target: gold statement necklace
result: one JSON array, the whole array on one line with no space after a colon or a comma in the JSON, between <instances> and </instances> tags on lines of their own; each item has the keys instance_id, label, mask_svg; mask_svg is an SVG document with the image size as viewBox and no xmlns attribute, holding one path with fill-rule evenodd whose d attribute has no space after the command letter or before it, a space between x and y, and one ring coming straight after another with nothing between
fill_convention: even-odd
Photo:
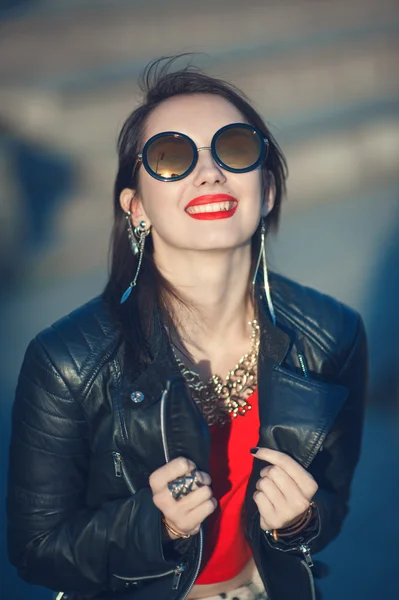
<instances>
[{"instance_id":1,"label":"gold statement necklace","mask_svg":"<svg viewBox=\"0 0 399 600\"><path fill-rule=\"evenodd\" d=\"M251 350L240 358L237 364L227 375L224 382L219 375L212 375L207 382L203 382L195 371L188 369L181 359L175 356L179 368L190 390L193 399L200 409L206 421L209 426L216 425L222 426L228 423L230 419L245 415L252 407L247 400L254 391L257 385L257 367L260 338L259 322L255 319L248 323L251 327Z\"/></svg>"}]
</instances>

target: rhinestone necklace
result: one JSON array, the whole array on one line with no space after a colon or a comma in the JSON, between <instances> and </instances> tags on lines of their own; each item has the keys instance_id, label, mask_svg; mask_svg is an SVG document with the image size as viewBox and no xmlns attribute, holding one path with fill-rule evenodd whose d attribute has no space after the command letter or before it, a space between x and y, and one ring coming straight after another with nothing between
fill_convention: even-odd
<instances>
[{"instance_id":1,"label":"rhinestone necklace","mask_svg":"<svg viewBox=\"0 0 399 600\"><path fill-rule=\"evenodd\" d=\"M257 384L257 363L260 338L259 322L255 319L249 323L252 329L251 338L252 345L250 352L243 355L235 366L227 375L224 382L219 375L212 375L207 382L203 382L195 371L188 369L181 359L177 357L172 344L178 366L190 390L193 399L200 409L209 427L216 424L221 427L229 422L231 417L244 416L252 407L247 401L248 397L254 392Z\"/></svg>"}]
</instances>

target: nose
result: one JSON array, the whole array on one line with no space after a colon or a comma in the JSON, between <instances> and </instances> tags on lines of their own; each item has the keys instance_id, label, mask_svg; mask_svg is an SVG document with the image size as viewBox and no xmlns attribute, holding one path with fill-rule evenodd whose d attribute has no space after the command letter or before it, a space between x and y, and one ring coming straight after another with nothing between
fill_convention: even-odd
<instances>
[{"instance_id":1,"label":"nose","mask_svg":"<svg viewBox=\"0 0 399 600\"><path fill-rule=\"evenodd\" d=\"M211 147L200 147L198 150L198 161L194 171L194 185L199 186L206 184L224 183L226 180L225 173L215 161L211 153Z\"/></svg>"}]
</instances>

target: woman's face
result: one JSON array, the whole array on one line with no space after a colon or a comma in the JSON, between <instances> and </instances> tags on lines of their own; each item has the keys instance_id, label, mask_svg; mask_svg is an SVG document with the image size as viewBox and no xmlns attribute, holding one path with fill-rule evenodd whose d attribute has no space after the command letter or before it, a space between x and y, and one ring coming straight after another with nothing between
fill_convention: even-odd
<instances>
[{"instance_id":1,"label":"woman's face","mask_svg":"<svg viewBox=\"0 0 399 600\"><path fill-rule=\"evenodd\" d=\"M263 190L261 168L247 173L232 173L224 170L214 161L209 149L199 152L196 168L184 179L174 182L161 182L149 175L143 166L139 167L139 190L123 190L120 197L122 208L126 211L132 209L134 227L143 220L151 227L155 254L172 249L203 251L229 249L248 244L259 223L261 216L266 216L273 206L274 198L273 190ZM152 112L145 127L144 143L152 136L165 131L176 131L191 137L197 147L209 146L216 131L228 124L245 121L242 115L234 105L217 95L198 94L190 96L176 96L165 101ZM192 216L193 209L187 206L194 199L205 196L214 196L225 194L237 199L237 207L234 213L227 218L205 220Z\"/></svg>"}]
</instances>

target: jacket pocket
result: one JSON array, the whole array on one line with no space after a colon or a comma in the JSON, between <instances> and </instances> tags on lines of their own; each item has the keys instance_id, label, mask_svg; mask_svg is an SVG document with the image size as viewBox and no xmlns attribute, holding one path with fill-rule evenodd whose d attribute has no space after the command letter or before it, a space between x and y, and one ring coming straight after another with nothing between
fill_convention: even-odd
<instances>
[{"instance_id":1,"label":"jacket pocket","mask_svg":"<svg viewBox=\"0 0 399 600\"><path fill-rule=\"evenodd\" d=\"M172 590L178 590L180 583L181 577L185 570L186 565L184 563L180 563L174 568L162 573L145 576L135 577L127 577L114 574L113 577L118 580L123 584L123 588L126 589L133 587L140 587L142 584L161 578L171 575L173 575L172 584Z\"/></svg>"}]
</instances>

